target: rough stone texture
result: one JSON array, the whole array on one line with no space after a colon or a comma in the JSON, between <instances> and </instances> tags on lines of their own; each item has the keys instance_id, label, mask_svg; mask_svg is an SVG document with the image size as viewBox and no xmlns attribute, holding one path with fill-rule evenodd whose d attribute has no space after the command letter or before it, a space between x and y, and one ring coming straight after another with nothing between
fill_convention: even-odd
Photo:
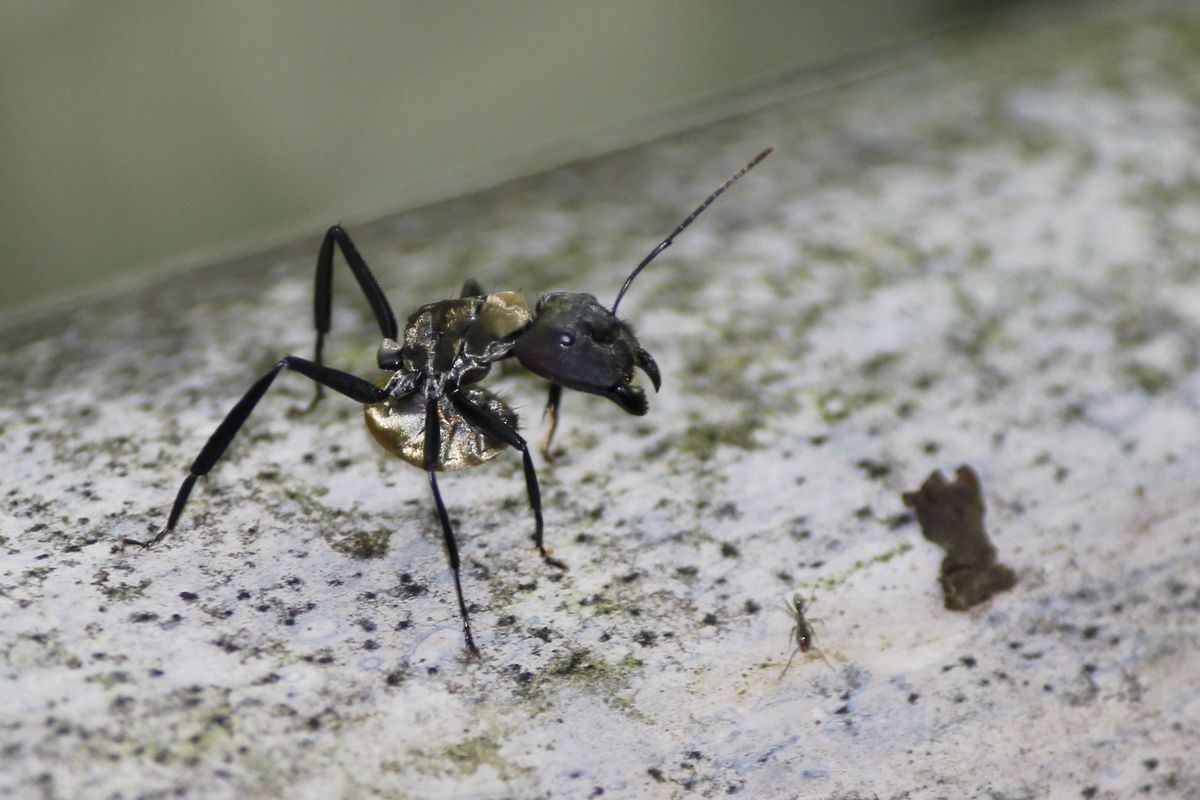
<instances>
[{"instance_id":1,"label":"rough stone texture","mask_svg":"<svg viewBox=\"0 0 1200 800\"><path fill-rule=\"evenodd\" d=\"M565 287L611 297L631 265L717 182L768 143L779 151L709 211L638 283L622 307L661 366L665 383L646 418L631 418L604 400L567 395L556 463L540 464L550 545L573 569L560 579L535 557L517 456L445 478L443 488L458 526L482 662L465 659L440 537L423 476L369 442L354 404L332 398L311 416L287 418L311 389L300 376L283 375L226 459L197 490L177 532L151 552L122 552L114 542L155 531L189 462L232 401L283 352L308 353L313 239L5 332L0 370L0 792L20 797L712 797L1180 797L1200 794L1200 562L1197 449L1200 432L1200 7L1076 5L1014 19L987 33L959 33L865 66L866 78L781 86L755 110L716 125L352 231L400 312L453 293L464 278L529 292ZM982 478L989 535L1020 583L966 614L944 610L937 580L941 551L925 540L899 498L931 472L970 463ZM376 340L365 304L340 272L331 361L371 377ZM805 595L826 664L810 653L779 678L791 648L784 594ZM493 382L523 413L534 439L544 387L513 370Z\"/></svg>"}]
</instances>

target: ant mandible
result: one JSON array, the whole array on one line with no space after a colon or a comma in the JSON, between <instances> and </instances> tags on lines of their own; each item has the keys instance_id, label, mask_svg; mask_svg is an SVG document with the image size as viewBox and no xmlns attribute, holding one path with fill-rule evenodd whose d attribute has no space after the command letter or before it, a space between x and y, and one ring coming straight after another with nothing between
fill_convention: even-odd
<instances>
[{"instance_id":1,"label":"ant mandible","mask_svg":"<svg viewBox=\"0 0 1200 800\"><path fill-rule=\"evenodd\" d=\"M532 313L521 292L485 293L474 279L466 281L459 297L421 306L408 319L401 340L394 313L370 269L341 224L327 230L317 257L314 306L316 337L314 360L289 355L282 358L243 395L208 439L178 490L165 527L149 541L125 539L122 543L150 548L174 530L196 481L214 467L281 370L295 370L316 383L315 406L325 386L363 405L367 428L386 451L426 471L441 525L467 648L478 656L462 591L457 543L438 485L437 471L470 468L496 457L507 445L521 452L529 504L535 517L534 542L545 564L565 572L568 566L548 553L543 542L543 518L538 480L526 441L517 431L517 415L501 398L479 385L495 362L514 356L522 366L551 383L546 409L550 422L541 450L546 453L555 428L563 387L609 398L631 415L643 415L649 410L643 389L633 384L635 366L646 373L657 392L661 375L651 355L639 345L631 327L615 315L618 305L638 274L733 183L773 152L769 147L719 187L632 270L609 310L588 293L550 292L540 297ZM322 364L324 339L330 330L334 247L338 247L372 309L383 338L377 355L378 367L393 374L380 385Z\"/></svg>"}]
</instances>

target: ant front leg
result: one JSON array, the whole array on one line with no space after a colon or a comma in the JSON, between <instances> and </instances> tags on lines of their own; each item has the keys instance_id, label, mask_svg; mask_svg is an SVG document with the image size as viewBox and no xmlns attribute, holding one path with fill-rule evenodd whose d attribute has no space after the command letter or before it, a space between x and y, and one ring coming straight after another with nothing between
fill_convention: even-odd
<instances>
[{"instance_id":1,"label":"ant front leg","mask_svg":"<svg viewBox=\"0 0 1200 800\"><path fill-rule=\"evenodd\" d=\"M553 462L554 458L551 453L551 442L557 428L562 395L562 385L551 383L549 387L548 399L543 414L543 419L549 418L547 429L540 446L540 453L547 462Z\"/></svg>"},{"instance_id":2,"label":"ant front leg","mask_svg":"<svg viewBox=\"0 0 1200 800\"><path fill-rule=\"evenodd\" d=\"M473 427L492 437L505 443L521 452L529 502L535 516L535 532L533 538L540 555L546 564L562 571L567 571L568 567L565 563L549 555L544 546L543 533L544 528L539 486L531 456L526 442L508 423L488 410L472 402L456 387L448 393L449 399L461 416Z\"/></svg>"},{"instance_id":3,"label":"ant front leg","mask_svg":"<svg viewBox=\"0 0 1200 800\"><path fill-rule=\"evenodd\" d=\"M458 603L465 641L470 653L478 658L480 653L473 640L470 625L468 610L464 600L460 575L460 562L457 545L452 526L439 489L436 474L440 459L441 443L441 423L438 410L438 398L428 400L426 407L425 434L423 462L427 473L443 532L444 543L451 570Z\"/></svg>"},{"instance_id":4,"label":"ant front leg","mask_svg":"<svg viewBox=\"0 0 1200 800\"><path fill-rule=\"evenodd\" d=\"M314 362L320 366L323 362L324 337L330 332L333 283L333 251L336 243L370 305L382 335L386 339L398 340L398 328L395 316L380 286L350 237L339 223L327 229L318 254L314 295L314 321L316 332ZM322 395L322 384L318 382L310 409L319 401Z\"/></svg>"},{"instance_id":5,"label":"ant front leg","mask_svg":"<svg viewBox=\"0 0 1200 800\"><path fill-rule=\"evenodd\" d=\"M316 382L320 386L326 386L364 405L368 405L386 401L389 396L385 390L370 382L353 375L316 364L296 356L289 355L280 360L248 390L229 412L211 436L193 463L176 496L165 527L150 540L142 541L127 538L122 540L122 545L135 545L148 548L158 543L175 528L197 479L210 471L221 457L279 372L285 369L296 371Z\"/></svg>"}]
</instances>

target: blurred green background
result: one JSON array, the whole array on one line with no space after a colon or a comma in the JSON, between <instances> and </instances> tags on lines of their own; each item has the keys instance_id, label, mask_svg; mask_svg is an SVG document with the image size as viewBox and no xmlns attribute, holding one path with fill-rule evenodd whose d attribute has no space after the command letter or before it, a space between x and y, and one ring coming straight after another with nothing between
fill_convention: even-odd
<instances>
[{"instance_id":1,"label":"blurred green background","mask_svg":"<svg viewBox=\"0 0 1200 800\"><path fill-rule=\"evenodd\" d=\"M40 1L0 6L0 321L111 283L119 276L141 281L148 272L219 258L303 234L316 235L330 223L378 216L648 138L713 112L738 93L801 70L880 48L986 14L1003 0L862 0L840 4L813 0L733 2L727 0L566 2L314 2L208 0L196 3Z\"/></svg>"}]
</instances>

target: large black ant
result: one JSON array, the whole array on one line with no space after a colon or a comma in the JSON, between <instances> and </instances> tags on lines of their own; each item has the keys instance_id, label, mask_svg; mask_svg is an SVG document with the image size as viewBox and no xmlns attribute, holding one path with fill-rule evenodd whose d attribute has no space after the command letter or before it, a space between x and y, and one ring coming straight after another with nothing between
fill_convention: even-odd
<instances>
[{"instance_id":1,"label":"large black ant","mask_svg":"<svg viewBox=\"0 0 1200 800\"><path fill-rule=\"evenodd\" d=\"M466 280L459 297L421 306L409 317L401 341L395 315L370 269L341 224L327 230L317 257L314 306L316 337L313 361L289 354L281 359L247 391L228 413L196 457L175 498L165 527L149 541L126 539L124 543L150 548L175 528L197 479L211 471L278 374L285 369L299 372L316 383L315 406L325 386L364 405L366 428L388 452L426 471L441 524L467 647L477 657L461 585L459 556L453 529L438 487L436 472L476 466L497 456L507 445L521 451L528 499L535 518L534 542L545 564L566 571L567 565L548 554L543 542L543 519L538 482L526 440L517 433L517 415L498 396L479 385L493 363L513 356L525 368L551 382L546 409L550 422L542 448L546 453L556 425L563 387L609 398L631 415L644 415L649 408L642 388L632 384L635 366L646 373L657 392L660 386L660 373L651 355L641 347L631 327L616 316L617 307L639 273L733 183L773 152L769 147L719 187L633 269L608 310L588 293L551 292L541 296L532 312L521 292L485 293L474 279ZM393 374L385 383L378 384L322 365L324 338L330 331L334 246L339 248L372 309L384 340L378 350L378 367Z\"/></svg>"}]
</instances>

